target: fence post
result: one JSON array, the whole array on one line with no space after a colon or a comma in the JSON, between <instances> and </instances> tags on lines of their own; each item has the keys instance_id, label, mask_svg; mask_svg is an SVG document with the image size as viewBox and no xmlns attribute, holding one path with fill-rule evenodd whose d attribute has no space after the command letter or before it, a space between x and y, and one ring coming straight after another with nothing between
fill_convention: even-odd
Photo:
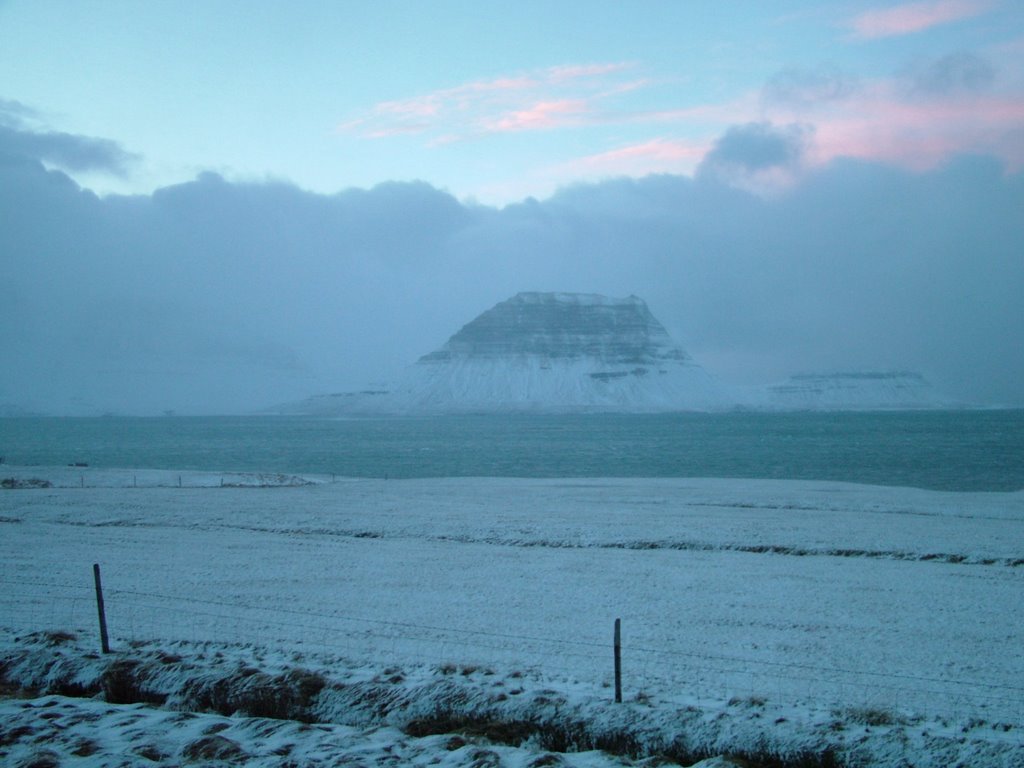
<instances>
[{"instance_id":1,"label":"fence post","mask_svg":"<svg viewBox=\"0 0 1024 768\"><path fill-rule=\"evenodd\" d=\"M615 703L622 703L621 663L621 619L616 618L614 628L614 665L615 687Z\"/></svg>"},{"instance_id":2,"label":"fence post","mask_svg":"<svg viewBox=\"0 0 1024 768\"><path fill-rule=\"evenodd\" d=\"M95 587L97 606L100 630L101 646L103 654L110 653L106 620L99 564L94 564L93 568Z\"/></svg>"}]
</instances>

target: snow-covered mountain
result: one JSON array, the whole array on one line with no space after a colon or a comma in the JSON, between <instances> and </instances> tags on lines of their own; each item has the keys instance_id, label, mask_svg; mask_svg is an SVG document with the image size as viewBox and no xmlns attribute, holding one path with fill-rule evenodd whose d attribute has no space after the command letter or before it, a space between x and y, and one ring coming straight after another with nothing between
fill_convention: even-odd
<instances>
[{"instance_id":1,"label":"snow-covered mountain","mask_svg":"<svg viewBox=\"0 0 1024 768\"><path fill-rule=\"evenodd\" d=\"M890 410L933 409L953 406L919 373L900 371L886 372L857 372L795 375L784 383L765 387L763 407L775 410Z\"/></svg>"},{"instance_id":2,"label":"snow-covered mountain","mask_svg":"<svg viewBox=\"0 0 1024 768\"><path fill-rule=\"evenodd\" d=\"M655 411L714 410L733 406L733 397L676 343L639 297L615 299L593 294L545 293L521 293L487 310L452 336L442 347L426 355L409 368L394 386L371 392L317 397L306 401L298 410L315 413L355 412L596 411Z\"/></svg>"},{"instance_id":3,"label":"snow-covered mountain","mask_svg":"<svg viewBox=\"0 0 1024 768\"><path fill-rule=\"evenodd\" d=\"M917 372L856 372L798 375L776 385L740 388L722 385L677 345L639 297L619 299L592 294L525 292L493 306L463 327L438 349L420 358L392 385L381 385L359 392L317 396L295 404L279 407L275 412L320 415L528 411L545 412L600 411L633 412L729 410L734 408L775 411L810 410L899 410L955 407Z\"/></svg>"}]
</instances>

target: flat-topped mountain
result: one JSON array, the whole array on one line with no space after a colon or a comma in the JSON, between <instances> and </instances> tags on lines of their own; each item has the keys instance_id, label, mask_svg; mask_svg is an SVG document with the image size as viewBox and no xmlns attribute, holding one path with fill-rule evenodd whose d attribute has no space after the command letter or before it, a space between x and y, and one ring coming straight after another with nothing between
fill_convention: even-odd
<instances>
[{"instance_id":1,"label":"flat-topped mountain","mask_svg":"<svg viewBox=\"0 0 1024 768\"><path fill-rule=\"evenodd\" d=\"M392 399L408 408L449 411L482 410L623 410L627 411L706 410L727 406L729 399L715 380L673 341L642 300L634 296L619 300L593 294L521 293L482 313L450 338L441 348L422 357L392 391Z\"/></svg>"},{"instance_id":2,"label":"flat-topped mountain","mask_svg":"<svg viewBox=\"0 0 1024 768\"><path fill-rule=\"evenodd\" d=\"M613 299L594 294L579 294L523 292L487 310L456 333L439 349L421 358L420 364L446 363L458 359L492 359L522 356L533 356L550 360L591 358L607 365L657 365L664 361L685 362L691 358L673 341L642 300L634 296L623 299Z\"/></svg>"},{"instance_id":3,"label":"flat-topped mountain","mask_svg":"<svg viewBox=\"0 0 1024 768\"><path fill-rule=\"evenodd\" d=\"M380 412L605 411L639 412L719 409L733 404L723 388L675 342L639 297L616 299L594 294L546 293L529 292L519 294L488 309L458 331L440 348L423 356L392 386L380 391L312 398L288 411L311 413L352 412Z\"/></svg>"},{"instance_id":4,"label":"flat-topped mountain","mask_svg":"<svg viewBox=\"0 0 1024 768\"><path fill-rule=\"evenodd\" d=\"M952 403L945 398L920 374L906 371L889 371L885 372L851 372L795 375L784 383L766 387L766 406L781 410L906 410L950 407Z\"/></svg>"}]
</instances>

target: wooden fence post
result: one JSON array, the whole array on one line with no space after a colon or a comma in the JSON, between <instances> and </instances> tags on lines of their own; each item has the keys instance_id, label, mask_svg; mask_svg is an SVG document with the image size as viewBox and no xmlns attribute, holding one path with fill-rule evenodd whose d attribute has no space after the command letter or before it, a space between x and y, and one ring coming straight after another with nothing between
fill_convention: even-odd
<instances>
[{"instance_id":1,"label":"wooden fence post","mask_svg":"<svg viewBox=\"0 0 1024 768\"><path fill-rule=\"evenodd\" d=\"M99 564L94 564L93 568L95 587L97 606L100 630L101 646L103 654L110 653L106 620Z\"/></svg>"},{"instance_id":2,"label":"wooden fence post","mask_svg":"<svg viewBox=\"0 0 1024 768\"><path fill-rule=\"evenodd\" d=\"M621 659L621 619L616 618L614 628L614 665L615 687L615 703L622 703Z\"/></svg>"}]
</instances>

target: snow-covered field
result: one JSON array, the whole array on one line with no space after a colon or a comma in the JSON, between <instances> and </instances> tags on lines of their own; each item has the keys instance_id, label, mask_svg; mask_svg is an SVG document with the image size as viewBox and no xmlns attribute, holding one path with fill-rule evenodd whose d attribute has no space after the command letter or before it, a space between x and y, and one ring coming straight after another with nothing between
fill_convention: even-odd
<instances>
[{"instance_id":1,"label":"snow-covered field","mask_svg":"<svg viewBox=\"0 0 1024 768\"><path fill-rule=\"evenodd\" d=\"M890 764L1024 766L1024 492L956 494L822 482L667 479L592 480L442 479L397 481L3 466L0 478L48 480L55 487L0 490L0 665L8 689L31 688L38 699L0 699L0 752L17 761L49 748L60 758L108 765L110 755L152 746L156 762L178 763L208 729L242 751L229 760L257 765L330 763L341 755L358 763L610 765L660 753L699 757L727 752ZM240 717L249 709L212 707L195 696L195 682L249 670L280 677L301 667L325 682L300 713L315 725ZM542 730L522 740L463 725L457 740L409 724L443 712L449 719L573 725L576 747L585 748L603 735L611 753L549 751L567 741ZM109 702L109 660L130 658L165 707ZM91 564L101 564L114 655L99 657ZM621 617L624 705L612 703L612 628ZM74 691L67 681L108 701L53 696ZM92 742L90 756L72 755L82 739ZM222 712L185 717L179 709Z\"/></svg>"}]
</instances>

